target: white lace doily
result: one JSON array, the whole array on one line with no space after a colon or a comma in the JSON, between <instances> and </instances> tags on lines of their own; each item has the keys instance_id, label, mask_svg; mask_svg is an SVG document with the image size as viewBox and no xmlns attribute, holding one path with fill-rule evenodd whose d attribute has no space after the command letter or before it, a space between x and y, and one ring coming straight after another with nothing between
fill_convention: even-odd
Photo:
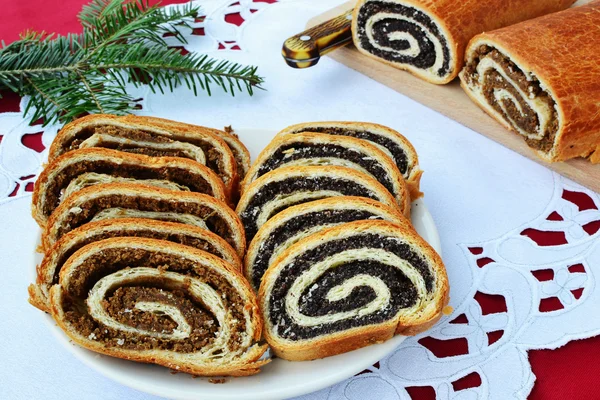
<instances>
[{"instance_id":1,"label":"white lace doily","mask_svg":"<svg viewBox=\"0 0 600 400\"><path fill-rule=\"evenodd\" d=\"M315 120L369 120L391 126L406 135L416 146L425 173L423 181L424 198L438 225L450 280L452 313L425 334L406 340L398 349L369 370L332 387L303 397L303 399L410 399L407 388L430 386L438 399L491 399L526 398L535 382L527 357L527 350L555 348L573 340L600 334L600 320L596 317L600 301L594 275L600 269L600 197L383 86L326 58L310 70L293 70L285 65L279 53L282 40L302 29L307 19L339 4L339 0L253 1L198 1L206 16L197 20L184 48L259 66L259 73L266 77L265 90L252 97L243 94L233 98L221 93L196 98L185 90L160 96L141 88L135 94L143 98L141 113L212 126L257 127L277 130L293 123ZM10 275L20 283L2 295L3 309L14 308L38 330L28 328L12 344L20 356L7 359L0 372L16 385L20 375L39 376L40 383L48 378L57 383L55 389L46 387L48 398L59 398L64 393L86 393L86 398L151 398L143 394L103 381L92 371L82 370L80 364L49 338L34 309L24 303L30 258L18 256L16 248L25 250L35 240L27 205L32 185L46 157L46 151L34 151L48 147L59 127L29 126L22 112L0 112L0 216L11 222L0 229L0 254L12 265ZM23 359L35 359L39 368L11 370ZM95 397L84 388L102 382L102 392ZM470 388L455 385L463 377L470 376ZM60 354L61 366L42 364L56 358ZM42 144L27 147L26 135ZM21 319L7 319L8 323L18 326L25 324ZM540 242L540 231L553 233ZM30 397L40 393L33 382ZM77 380L68 379L75 373Z\"/></svg>"}]
</instances>

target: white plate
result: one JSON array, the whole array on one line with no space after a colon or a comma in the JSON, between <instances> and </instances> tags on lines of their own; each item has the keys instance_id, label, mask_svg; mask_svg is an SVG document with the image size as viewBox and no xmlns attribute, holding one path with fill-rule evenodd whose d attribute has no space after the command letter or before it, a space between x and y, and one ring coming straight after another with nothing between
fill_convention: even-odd
<instances>
[{"instance_id":1,"label":"white plate","mask_svg":"<svg viewBox=\"0 0 600 400\"><path fill-rule=\"evenodd\" d=\"M122 384L144 392L173 399L214 400L260 400L279 399L298 396L328 387L350 377L374 364L397 347L404 340L404 336L397 336L387 342L356 350L348 353L313 361L291 362L280 359L275 359L263 368L259 374L247 377L230 378L223 384L211 384L207 378L195 378L183 373L173 374L166 368L154 365L142 364L100 355L74 345L48 315L47 320L50 329L64 346L87 365L104 375ZM422 199L412 202L411 211L412 222L417 231L441 255L441 246L437 230L433 220ZM253 157L272 139L275 133L268 131L244 129L235 131L249 148Z\"/></svg>"}]
</instances>

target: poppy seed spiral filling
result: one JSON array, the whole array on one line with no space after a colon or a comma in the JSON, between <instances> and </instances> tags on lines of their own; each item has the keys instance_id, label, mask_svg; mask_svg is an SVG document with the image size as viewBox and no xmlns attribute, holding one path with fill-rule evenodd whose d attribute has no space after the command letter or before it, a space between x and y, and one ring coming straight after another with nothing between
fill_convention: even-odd
<instances>
[{"instance_id":1,"label":"poppy seed spiral filling","mask_svg":"<svg viewBox=\"0 0 600 400\"><path fill-rule=\"evenodd\" d=\"M311 201L336 196L351 196L366 197L379 201L378 195L368 187L352 180L336 177L320 176L308 177L291 177L286 179L269 182L260 187L250 200L243 211L239 213L241 221L244 226L247 240L251 240L256 234L259 228L270 218L286 208Z\"/></svg>"},{"instance_id":2,"label":"poppy seed spiral filling","mask_svg":"<svg viewBox=\"0 0 600 400\"><path fill-rule=\"evenodd\" d=\"M451 61L450 52L447 41L437 24L424 12L410 6L388 1L365 1L357 12L355 42L363 50L378 57L396 64L405 65L424 70L441 78L445 77L453 72L450 67Z\"/></svg>"},{"instance_id":3,"label":"poppy seed spiral filling","mask_svg":"<svg viewBox=\"0 0 600 400\"><path fill-rule=\"evenodd\" d=\"M282 166L293 163L298 160L315 159L340 159L348 161L372 176L380 182L390 193L394 193L394 186L388 172L382 164L377 160L358 150L345 147L340 145L323 143L304 143L295 142L279 147L258 169L257 178L270 171Z\"/></svg>"},{"instance_id":4,"label":"poppy seed spiral filling","mask_svg":"<svg viewBox=\"0 0 600 400\"><path fill-rule=\"evenodd\" d=\"M556 104L550 93L545 90L538 79L532 73L527 73L514 62L508 56L492 46L481 45L468 55L467 65L461 73L461 79L466 90L491 114L499 117L515 131L523 136L528 145L543 152L547 152L552 149L559 126L558 114Z\"/></svg>"},{"instance_id":5,"label":"poppy seed spiral filling","mask_svg":"<svg viewBox=\"0 0 600 400\"><path fill-rule=\"evenodd\" d=\"M287 242L292 240L306 231L313 231L317 227L326 227L334 225L358 220L377 219L381 219L381 217L370 211L346 209L333 209L308 213L291 219L286 222L272 231L268 238L261 245L252 266L252 271L251 282L254 288L258 290L263 276L272 260L273 254Z\"/></svg>"},{"instance_id":6,"label":"poppy seed spiral filling","mask_svg":"<svg viewBox=\"0 0 600 400\"><path fill-rule=\"evenodd\" d=\"M327 239L325 231L321 242L303 251L299 249L304 241L293 247L293 256L287 257L266 274L277 272L261 289L263 307L268 303L268 317L272 334L284 340L300 341L364 326L379 324L396 319L399 312L408 309L418 309L423 301L432 297L436 286L436 277L427 261L416 246L397 237L392 237L377 233L359 232L355 230L348 237ZM340 231L346 227L356 223L352 223L339 226Z\"/></svg>"},{"instance_id":7,"label":"poppy seed spiral filling","mask_svg":"<svg viewBox=\"0 0 600 400\"><path fill-rule=\"evenodd\" d=\"M226 374L227 364L244 362L252 364L262 351L256 341L260 336L260 319L256 314L258 310L255 299L244 280L224 261L210 254L181 245L153 239L127 238L112 238L86 245L79 250L66 262L58 283L51 288L50 295L52 313L59 325L73 340L92 350L129 359L137 359L168 366L180 365L182 370L192 370L202 374L202 369L221 368Z\"/></svg>"},{"instance_id":8,"label":"poppy seed spiral filling","mask_svg":"<svg viewBox=\"0 0 600 400\"><path fill-rule=\"evenodd\" d=\"M290 132L291 133L314 132L332 135L348 136L368 141L388 151L404 178L409 177L409 163L407 155L405 151L397 142L382 135L380 135L364 130L349 129L340 127L314 126L311 126Z\"/></svg>"}]
</instances>

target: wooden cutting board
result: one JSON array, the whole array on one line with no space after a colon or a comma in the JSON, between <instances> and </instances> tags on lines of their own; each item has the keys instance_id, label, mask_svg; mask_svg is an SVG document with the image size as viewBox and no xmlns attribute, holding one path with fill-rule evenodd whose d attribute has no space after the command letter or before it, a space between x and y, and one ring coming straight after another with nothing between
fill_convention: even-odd
<instances>
[{"instance_id":1,"label":"wooden cutting board","mask_svg":"<svg viewBox=\"0 0 600 400\"><path fill-rule=\"evenodd\" d=\"M434 85L421 80L404 71L399 70L360 54L353 45L349 45L326 54L339 62L399 92L497 142L595 191L600 193L600 164L594 165L583 159L576 159L565 162L555 163L548 163L540 159L536 155L525 143L521 136L507 130L486 114L470 100L460 87L458 79L447 85ZM353 7L354 2L348 2L308 21L307 27L312 27L344 12Z\"/></svg>"}]
</instances>

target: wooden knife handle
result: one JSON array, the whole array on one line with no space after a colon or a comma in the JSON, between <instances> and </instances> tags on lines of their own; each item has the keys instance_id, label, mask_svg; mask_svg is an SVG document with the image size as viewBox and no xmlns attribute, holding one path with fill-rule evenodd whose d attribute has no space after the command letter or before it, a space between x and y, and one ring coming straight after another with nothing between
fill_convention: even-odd
<instances>
[{"instance_id":1,"label":"wooden knife handle","mask_svg":"<svg viewBox=\"0 0 600 400\"><path fill-rule=\"evenodd\" d=\"M341 15L308 29L305 31L287 39L283 44L282 55L287 64L294 68L306 68L317 64L320 57L325 54L349 43L352 41L351 27L352 13L352 9Z\"/></svg>"}]
</instances>

